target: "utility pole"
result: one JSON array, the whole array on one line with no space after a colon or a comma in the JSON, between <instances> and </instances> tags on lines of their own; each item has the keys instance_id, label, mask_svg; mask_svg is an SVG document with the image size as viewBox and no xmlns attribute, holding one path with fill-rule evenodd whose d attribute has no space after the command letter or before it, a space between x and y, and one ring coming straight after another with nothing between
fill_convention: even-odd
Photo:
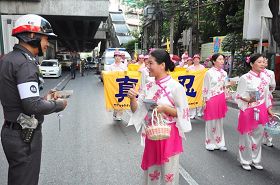
<instances>
[{"instance_id":1,"label":"utility pole","mask_svg":"<svg viewBox=\"0 0 280 185\"><path fill-rule=\"evenodd\" d=\"M160 0L158 0L156 1L155 12L155 47L158 48L160 47L159 40L159 15L160 9L159 5L160 1L159 3Z\"/></svg>"},{"instance_id":2,"label":"utility pole","mask_svg":"<svg viewBox=\"0 0 280 185\"><path fill-rule=\"evenodd\" d=\"M196 33L196 37L195 52L198 53L199 53L199 21L200 17L199 14L200 4L200 0L198 0L198 4L197 8L198 6L197 11L197 22Z\"/></svg>"},{"instance_id":3,"label":"utility pole","mask_svg":"<svg viewBox=\"0 0 280 185\"><path fill-rule=\"evenodd\" d=\"M190 36L189 49L188 47L189 51L188 52L189 56L192 56L192 40L193 42L192 35L192 28L193 24L192 13L192 0L189 0L189 16L191 24L191 25L189 29L190 34L188 35Z\"/></svg>"},{"instance_id":4,"label":"utility pole","mask_svg":"<svg viewBox=\"0 0 280 185\"><path fill-rule=\"evenodd\" d=\"M174 50L173 52L173 47L174 33L174 14L171 14L170 25L170 54L173 54ZM171 3L172 10L175 6L174 5L174 0L172 0L172 5Z\"/></svg>"}]
</instances>

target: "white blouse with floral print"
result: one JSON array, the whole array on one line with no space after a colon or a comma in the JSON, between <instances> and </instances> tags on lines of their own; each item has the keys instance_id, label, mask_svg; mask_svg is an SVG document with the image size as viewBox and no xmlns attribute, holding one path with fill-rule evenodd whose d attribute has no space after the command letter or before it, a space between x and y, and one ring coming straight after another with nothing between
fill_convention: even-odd
<instances>
[{"instance_id":1,"label":"white blouse with floral print","mask_svg":"<svg viewBox=\"0 0 280 185\"><path fill-rule=\"evenodd\" d=\"M176 123L176 127L178 128L180 136L185 138L183 132L188 132L192 130L189 114L189 108L184 88L181 84L176 81L169 76L168 76L160 80L147 83L145 88L141 91L138 97L138 106L136 111L132 115L128 124L128 125L134 125L138 133L143 124L149 124L151 121L151 116L150 111L147 110L144 103L144 99L151 99L155 101L159 105L167 105L176 108L177 112L177 117L173 117L165 114L163 114L163 118L167 124L170 123Z\"/></svg>"},{"instance_id":2,"label":"white blouse with floral print","mask_svg":"<svg viewBox=\"0 0 280 185\"><path fill-rule=\"evenodd\" d=\"M267 69L263 69L265 70L263 71L269 79L269 89L271 93L275 90L276 84L275 77L275 73L271 70Z\"/></svg>"},{"instance_id":3,"label":"white blouse with floral print","mask_svg":"<svg viewBox=\"0 0 280 185\"><path fill-rule=\"evenodd\" d=\"M222 93L224 93L226 83L227 73L222 69L220 69L213 67L206 72L204 80L203 89L203 96L207 102L211 97L218 95Z\"/></svg>"},{"instance_id":4,"label":"white blouse with floral print","mask_svg":"<svg viewBox=\"0 0 280 185\"><path fill-rule=\"evenodd\" d=\"M238 105L239 108L243 111L248 108L252 108L260 105L264 103L265 102L267 107L271 106L271 102L269 100L269 87L268 89L269 82L269 78L267 78L266 74L262 72L258 74L252 71L249 71L249 72L241 76L237 87L236 97L235 100ZM259 96L259 100L255 101L257 102L249 103L242 100L241 101L241 97L244 98L250 98L250 93L254 92L258 90Z\"/></svg>"},{"instance_id":5,"label":"white blouse with floral print","mask_svg":"<svg viewBox=\"0 0 280 185\"><path fill-rule=\"evenodd\" d=\"M116 64L115 62L109 66L109 71L126 71L127 70L127 66L123 63L122 62L118 64Z\"/></svg>"}]
</instances>

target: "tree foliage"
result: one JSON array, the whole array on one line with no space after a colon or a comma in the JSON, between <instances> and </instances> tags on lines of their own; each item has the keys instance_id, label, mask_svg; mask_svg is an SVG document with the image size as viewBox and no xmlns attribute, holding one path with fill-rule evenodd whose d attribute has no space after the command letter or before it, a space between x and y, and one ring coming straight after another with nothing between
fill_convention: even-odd
<instances>
[{"instance_id":1,"label":"tree foliage","mask_svg":"<svg viewBox=\"0 0 280 185\"><path fill-rule=\"evenodd\" d=\"M134 40L132 40L125 44L124 45L123 47L125 47L127 52L131 54L134 52L135 48L135 43L138 43L138 40L136 39Z\"/></svg>"}]
</instances>

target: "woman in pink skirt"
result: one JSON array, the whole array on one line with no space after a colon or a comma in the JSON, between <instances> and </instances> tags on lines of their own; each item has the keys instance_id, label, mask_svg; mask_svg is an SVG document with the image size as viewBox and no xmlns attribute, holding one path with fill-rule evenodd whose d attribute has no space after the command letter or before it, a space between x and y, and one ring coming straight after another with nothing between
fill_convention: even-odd
<instances>
[{"instance_id":1,"label":"woman in pink skirt","mask_svg":"<svg viewBox=\"0 0 280 185\"><path fill-rule=\"evenodd\" d=\"M251 165L257 169L262 171L263 167L260 163L261 161L261 145L263 137L264 131L264 124L268 122L268 114L272 114L270 107L271 107L271 102L269 98L269 80L266 75L263 71L265 68L265 64L263 56L260 54L253 54L248 61L251 68L249 72L241 76L238 84L236 96L236 101L240 110L239 113L238 123L239 141L239 146L238 159L241 164L242 168L246 170L251 170Z\"/></svg>"},{"instance_id":2,"label":"woman in pink skirt","mask_svg":"<svg viewBox=\"0 0 280 185\"><path fill-rule=\"evenodd\" d=\"M174 63L170 59L169 54L164 50L157 49L150 53L148 67L150 77L155 77L155 80L147 83L145 87L139 94L134 88L129 90L128 95L130 101L131 109L133 113L131 117L128 125L134 125L137 131L138 131L142 128L141 136L145 144L144 152L141 166L144 171L144 185L179 185L179 156L183 151L182 138L185 138L184 133L190 131L191 127L189 115L189 108L184 87L180 83L170 77L167 71L173 71L175 67ZM166 124L170 125L171 128L170 137L163 140L151 140L146 137L145 129L142 129L147 125L151 125L152 117L150 106L145 106L144 100L154 101L157 110L162 116Z\"/></svg>"},{"instance_id":3,"label":"woman in pink skirt","mask_svg":"<svg viewBox=\"0 0 280 185\"><path fill-rule=\"evenodd\" d=\"M207 150L212 151L216 149L223 150L221 151L226 151L224 135L223 124L224 117L226 116L227 108L224 90L226 85L227 73L223 69L224 59L225 57L221 54L217 53L212 56L211 60L213 64L213 67L209 69L206 73L204 80L203 89L203 96L205 103L204 115L204 119L206 123L205 130L205 146Z\"/></svg>"}]
</instances>

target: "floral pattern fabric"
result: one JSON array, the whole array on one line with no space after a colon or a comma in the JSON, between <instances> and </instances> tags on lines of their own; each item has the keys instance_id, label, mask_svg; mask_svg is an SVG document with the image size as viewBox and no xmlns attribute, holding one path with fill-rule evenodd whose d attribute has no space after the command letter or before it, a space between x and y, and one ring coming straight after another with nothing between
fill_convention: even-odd
<instances>
[{"instance_id":1,"label":"floral pattern fabric","mask_svg":"<svg viewBox=\"0 0 280 185\"><path fill-rule=\"evenodd\" d=\"M204 80L203 89L202 91L203 95L203 96L206 100L206 101L210 99L211 97L224 93L225 89L227 74L223 69L218 69L214 67L212 67L206 72Z\"/></svg>"},{"instance_id":2,"label":"floral pattern fabric","mask_svg":"<svg viewBox=\"0 0 280 185\"><path fill-rule=\"evenodd\" d=\"M236 96L235 100L238 105L239 108L243 111L246 109L255 107L260 105L264 103L265 102L267 106L271 103L267 102L269 101L269 91L268 86L270 82L265 73L261 72L260 74L257 74L252 71L251 71L240 77L240 78L237 89ZM246 101L241 100L241 96L243 98L249 98L251 93L257 91L259 94L259 98L260 99L255 102L251 103L244 102Z\"/></svg>"},{"instance_id":3,"label":"floral pattern fabric","mask_svg":"<svg viewBox=\"0 0 280 185\"><path fill-rule=\"evenodd\" d=\"M183 86L169 76L168 76L163 79L157 81L153 81L146 84L144 89L140 93L138 99L138 107L135 113L133 113L130 120L128 125L135 125L137 132L143 124L148 124L151 120L151 111L147 110L144 103L144 99L148 99L156 101L157 105L167 105L176 108L177 112L177 117L172 117L166 114L162 114L164 120L167 124L176 122L176 126L178 129L181 137L184 137L184 132L189 132L191 129L191 125L189 115L189 109L184 88Z\"/></svg>"}]
</instances>

